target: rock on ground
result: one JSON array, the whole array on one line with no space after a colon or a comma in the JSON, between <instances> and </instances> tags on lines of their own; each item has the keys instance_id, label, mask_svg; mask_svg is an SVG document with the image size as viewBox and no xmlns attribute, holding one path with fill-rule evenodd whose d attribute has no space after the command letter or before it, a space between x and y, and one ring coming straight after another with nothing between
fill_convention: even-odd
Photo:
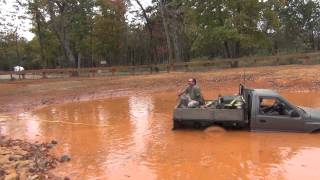
<instances>
[{"instance_id":1,"label":"rock on ground","mask_svg":"<svg viewBox=\"0 0 320 180\"><path fill-rule=\"evenodd\" d=\"M53 141L50 143L33 144L22 140L18 140L8 139L5 137L0 137L0 180L9 180L28 179L32 180L43 179L64 179L68 177L58 177L48 171L53 169L58 166L60 162L66 162L62 161L53 155L49 154L50 149L52 149L57 143L57 141ZM69 159L70 160L69 156L65 156Z\"/></svg>"}]
</instances>

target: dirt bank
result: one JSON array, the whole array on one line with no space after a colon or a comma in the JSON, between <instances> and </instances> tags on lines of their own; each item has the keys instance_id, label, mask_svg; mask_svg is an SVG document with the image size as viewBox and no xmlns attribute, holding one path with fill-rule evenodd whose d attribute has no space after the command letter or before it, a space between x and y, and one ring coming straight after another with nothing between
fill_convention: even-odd
<instances>
[{"instance_id":1,"label":"dirt bank","mask_svg":"<svg viewBox=\"0 0 320 180\"><path fill-rule=\"evenodd\" d=\"M303 91L312 91L320 89L320 65L307 66L297 65L288 66L248 68L229 69L221 70L215 70L208 72L180 72L149 75L110 77L78 78L58 79L29 80L21 81L9 81L0 83L0 114L10 114L20 112L29 111L42 106L53 104L76 101L82 101L109 97L129 95L135 93L149 93L159 91L173 90L177 91L185 86L187 78L194 77L198 79L200 85L203 89L214 90L219 90L227 88L236 88L238 83L243 82L245 77L247 86L263 88L270 88L278 90Z\"/></svg>"}]
</instances>

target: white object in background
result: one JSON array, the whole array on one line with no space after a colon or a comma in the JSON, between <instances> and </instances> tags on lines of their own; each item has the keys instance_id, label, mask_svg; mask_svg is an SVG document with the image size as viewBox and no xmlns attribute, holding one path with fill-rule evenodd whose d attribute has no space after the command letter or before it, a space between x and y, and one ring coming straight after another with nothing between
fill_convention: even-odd
<instances>
[{"instance_id":1,"label":"white object in background","mask_svg":"<svg viewBox=\"0 0 320 180\"><path fill-rule=\"evenodd\" d=\"M20 66L15 66L14 69L15 73L16 72L24 71L24 67Z\"/></svg>"}]
</instances>

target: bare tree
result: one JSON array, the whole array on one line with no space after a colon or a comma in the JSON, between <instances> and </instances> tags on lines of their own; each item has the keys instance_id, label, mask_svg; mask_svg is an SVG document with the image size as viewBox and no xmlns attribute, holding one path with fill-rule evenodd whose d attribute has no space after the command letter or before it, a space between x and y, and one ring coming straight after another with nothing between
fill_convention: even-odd
<instances>
[{"instance_id":1,"label":"bare tree","mask_svg":"<svg viewBox=\"0 0 320 180\"><path fill-rule=\"evenodd\" d=\"M183 22L183 16L182 3L177 1L171 1L166 5L168 6L167 11L168 16L170 17L170 21L169 25L171 32L170 34L172 37L174 57L175 61L179 62L183 60L183 37L182 39L183 29L184 29L182 24Z\"/></svg>"},{"instance_id":2,"label":"bare tree","mask_svg":"<svg viewBox=\"0 0 320 180\"><path fill-rule=\"evenodd\" d=\"M172 64L173 63L172 52L172 48L171 41L169 33L169 28L167 20L167 17L165 16L166 12L166 8L165 8L164 4L166 4L166 0L159 0L159 5L162 21L164 28L166 39L167 47L168 51L168 55L169 59L168 60L168 64Z\"/></svg>"},{"instance_id":3,"label":"bare tree","mask_svg":"<svg viewBox=\"0 0 320 180\"><path fill-rule=\"evenodd\" d=\"M150 40L150 50L151 48L150 54L151 62L154 62L154 59L157 59L158 54L154 44L153 29L150 18L148 17L146 9L144 8L139 0L135 0L135 1L138 5L140 8L142 12L142 14L144 18L146 21L146 25L149 32Z\"/></svg>"},{"instance_id":4,"label":"bare tree","mask_svg":"<svg viewBox=\"0 0 320 180\"><path fill-rule=\"evenodd\" d=\"M36 25L36 31L38 35L38 37L40 48L40 53L41 61L46 63L46 68L48 68L49 63L47 58L46 58L44 50L44 30L43 25L45 21L44 18L43 14L42 14L40 9L41 3L41 1L37 0L28 0L27 3L27 4L29 8L29 12L33 17L33 19Z\"/></svg>"},{"instance_id":5,"label":"bare tree","mask_svg":"<svg viewBox=\"0 0 320 180\"><path fill-rule=\"evenodd\" d=\"M70 40L68 31L67 27L69 18L67 16L67 12L66 12L70 7L70 3L67 2L63 0L64 1L52 0L48 0L48 9L52 27L63 49L65 54L68 59L70 64L74 65L75 63L75 57L70 47ZM58 14L59 16L55 15Z\"/></svg>"}]
</instances>

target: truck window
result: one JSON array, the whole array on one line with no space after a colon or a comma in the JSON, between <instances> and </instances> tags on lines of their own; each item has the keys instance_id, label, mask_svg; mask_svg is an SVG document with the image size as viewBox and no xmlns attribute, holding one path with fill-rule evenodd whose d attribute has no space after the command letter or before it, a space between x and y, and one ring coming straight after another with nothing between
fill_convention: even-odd
<instances>
[{"instance_id":1,"label":"truck window","mask_svg":"<svg viewBox=\"0 0 320 180\"><path fill-rule=\"evenodd\" d=\"M260 103L259 108L259 114L264 115L281 116L289 116L292 109L291 107L281 100L277 98L266 98L260 97L259 100Z\"/></svg>"}]
</instances>

